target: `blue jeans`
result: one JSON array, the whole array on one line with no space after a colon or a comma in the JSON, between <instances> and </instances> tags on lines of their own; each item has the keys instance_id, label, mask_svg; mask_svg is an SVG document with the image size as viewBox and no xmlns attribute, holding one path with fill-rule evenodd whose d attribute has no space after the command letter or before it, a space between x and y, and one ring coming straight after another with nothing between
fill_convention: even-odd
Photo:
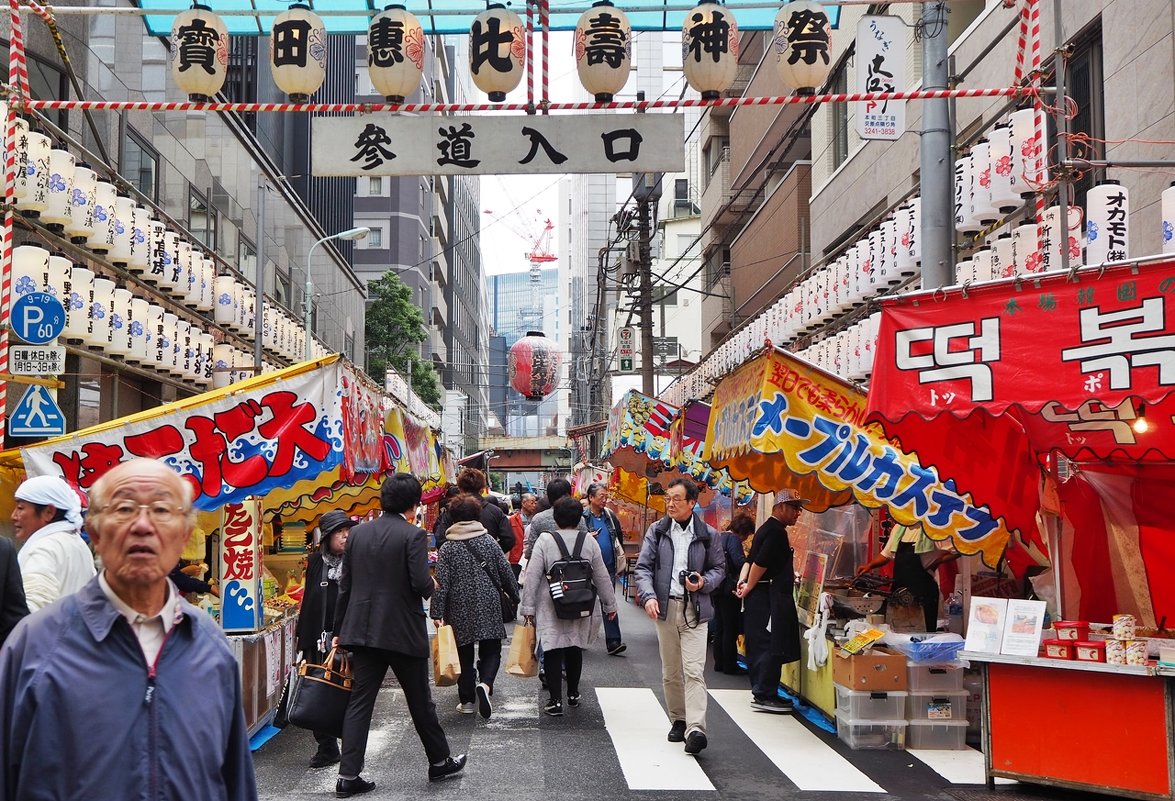
<instances>
[{"instance_id":1,"label":"blue jeans","mask_svg":"<svg viewBox=\"0 0 1175 801\"><path fill-rule=\"evenodd\" d=\"M601 599L601 613L603 617L603 623L605 635L606 647L611 648L622 643L622 635L619 623L618 614L615 619L610 620L604 612ZM616 576L613 574L609 574L614 588L616 583Z\"/></svg>"}]
</instances>

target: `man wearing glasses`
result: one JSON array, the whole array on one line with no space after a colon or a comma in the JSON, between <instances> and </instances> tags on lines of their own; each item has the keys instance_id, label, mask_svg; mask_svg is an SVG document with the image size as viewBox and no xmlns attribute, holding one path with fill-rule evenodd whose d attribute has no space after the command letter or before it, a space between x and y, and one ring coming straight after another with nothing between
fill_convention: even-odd
<instances>
[{"instance_id":1,"label":"man wearing glasses","mask_svg":"<svg viewBox=\"0 0 1175 801\"><path fill-rule=\"evenodd\" d=\"M707 624L713 615L711 594L722 582L726 566L718 532L695 513L698 494L697 484L686 478L676 478L669 483L665 495L668 514L650 526L644 537L635 570L639 599L648 616L655 621L663 672L663 689L668 713L672 723L667 739L671 742L684 742L686 754L697 755L707 746L706 717L707 693L704 676L707 645Z\"/></svg>"}]
</instances>

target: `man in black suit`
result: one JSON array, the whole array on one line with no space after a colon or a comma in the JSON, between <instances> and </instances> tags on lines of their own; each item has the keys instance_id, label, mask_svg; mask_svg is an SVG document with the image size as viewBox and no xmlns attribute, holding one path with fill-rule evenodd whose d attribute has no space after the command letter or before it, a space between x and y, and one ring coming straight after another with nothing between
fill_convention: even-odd
<instances>
[{"instance_id":1,"label":"man in black suit","mask_svg":"<svg viewBox=\"0 0 1175 801\"><path fill-rule=\"evenodd\" d=\"M429 686L429 645L423 601L431 596L436 586L427 566L427 533L412 523L423 492L419 481L410 474L398 473L387 478L381 488L382 517L353 528L347 543L336 604L334 645L353 651L354 686L342 729L342 752L336 794L340 798L372 791L376 783L360 778L374 705L388 667L392 669L405 696L410 715L428 757L430 782L461 772L467 755L451 756L449 745L437 717Z\"/></svg>"},{"instance_id":2,"label":"man in black suit","mask_svg":"<svg viewBox=\"0 0 1175 801\"><path fill-rule=\"evenodd\" d=\"M22 578L18 562L16 549L8 538L0 537L0 644L2 644L14 627L21 619L29 614L24 593Z\"/></svg>"}]
</instances>

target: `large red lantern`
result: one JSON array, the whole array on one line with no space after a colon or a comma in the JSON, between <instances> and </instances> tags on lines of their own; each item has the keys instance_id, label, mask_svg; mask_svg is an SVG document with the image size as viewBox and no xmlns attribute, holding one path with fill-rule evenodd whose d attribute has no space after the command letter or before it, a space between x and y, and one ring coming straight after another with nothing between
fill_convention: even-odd
<instances>
[{"instance_id":1,"label":"large red lantern","mask_svg":"<svg viewBox=\"0 0 1175 801\"><path fill-rule=\"evenodd\" d=\"M558 382L562 355L556 344L539 331L528 331L526 336L514 343L510 350L508 364L510 385L530 400L537 402L554 391Z\"/></svg>"}]
</instances>

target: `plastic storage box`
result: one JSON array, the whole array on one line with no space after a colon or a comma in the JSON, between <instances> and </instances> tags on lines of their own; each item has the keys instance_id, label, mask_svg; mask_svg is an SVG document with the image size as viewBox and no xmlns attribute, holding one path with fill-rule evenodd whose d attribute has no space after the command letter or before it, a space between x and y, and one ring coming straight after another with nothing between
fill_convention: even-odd
<instances>
[{"instance_id":1,"label":"plastic storage box","mask_svg":"<svg viewBox=\"0 0 1175 801\"><path fill-rule=\"evenodd\" d=\"M922 665L910 664L908 668L909 688L910 692L956 692L963 689L963 668L956 666Z\"/></svg>"},{"instance_id":2,"label":"plastic storage box","mask_svg":"<svg viewBox=\"0 0 1175 801\"><path fill-rule=\"evenodd\" d=\"M945 692L909 693L906 709L906 718L911 721L917 720L952 721L966 720L967 690L963 689L958 691Z\"/></svg>"},{"instance_id":3,"label":"plastic storage box","mask_svg":"<svg viewBox=\"0 0 1175 801\"><path fill-rule=\"evenodd\" d=\"M904 716L907 695L906 691L855 691L839 685L835 685L837 703L836 708L837 715L848 720L897 720Z\"/></svg>"},{"instance_id":4,"label":"plastic storage box","mask_svg":"<svg viewBox=\"0 0 1175 801\"><path fill-rule=\"evenodd\" d=\"M857 720L845 719L838 713L837 718L837 736L852 749L857 750L871 749L876 750L903 750L906 746L907 720Z\"/></svg>"},{"instance_id":5,"label":"plastic storage box","mask_svg":"<svg viewBox=\"0 0 1175 801\"><path fill-rule=\"evenodd\" d=\"M929 720L910 720L907 732L907 747L911 749L944 750L962 750L966 748L967 719L947 721Z\"/></svg>"}]
</instances>

